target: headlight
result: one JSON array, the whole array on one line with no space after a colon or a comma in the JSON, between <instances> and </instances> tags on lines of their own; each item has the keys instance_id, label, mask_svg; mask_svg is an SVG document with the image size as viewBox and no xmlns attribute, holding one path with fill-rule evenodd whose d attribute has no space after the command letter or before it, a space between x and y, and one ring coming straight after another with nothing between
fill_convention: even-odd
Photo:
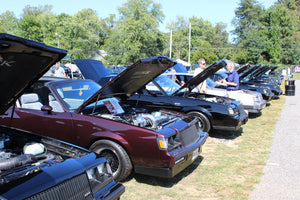
<instances>
[{"instance_id":1,"label":"headlight","mask_svg":"<svg viewBox=\"0 0 300 200\"><path fill-rule=\"evenodd\" d=\"M239 113L237 106L234 104L229 104L231 105L227 105L229 106L227 107L229 115L238 115Z\"/></svg>"},{"instance_id":2,"label":"headlight","mask_svg":"<svg viewBox=\"0 0 300 200\"><path fill-rule=\"evenodd\" d=\"M228 106L228 111L230 115L234 115L234 111L233 108L229 107Z\"/></svg>"},{"instance_id":3,"label":"headlight","mask_svg":"<svg viewBox=\"0 0 300 200\"><path fill-rule=\"evenodd\" d=\"M253 99L253 101L259 101L259 98L256 96L254 96Z\"/></svg>"},{"instance_id":4,"label":"headlight","mask_svg":"<svg viewBox=\"0 0 300 200\"><path fill-rule=\"evenodd\" d=\"M168 149L168 145L166 140L165 137L158 137L157 140L158 146L160 150L167 150Z\"/></svg>"},{"instance_id":5,"label":"headlight","mask_svg":"<svg viewBox=\"0 0 300 200\"><path fill-rule=\"evenodd\" d=\"M264 94L267 94L268 93L266 89L263 90Z\"/></svg>"},{"instance_id":6,"label":"headlight","mask_svg":"<svg viewBox=\"0 0 300 200\"><path fill-rule=\"evenodd\" d=\"M105 163L102 163L96 167L93 168L86 171L91 187L94 194L99 191L113 179L112 172L110 166L107 162L103 162Z\"/></svg>"}]
</instances>

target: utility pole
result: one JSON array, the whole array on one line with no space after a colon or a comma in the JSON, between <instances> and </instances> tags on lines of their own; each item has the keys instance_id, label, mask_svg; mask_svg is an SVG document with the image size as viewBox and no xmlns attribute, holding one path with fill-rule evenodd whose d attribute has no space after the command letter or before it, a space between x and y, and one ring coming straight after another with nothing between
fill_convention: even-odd
<instances>
[{"instance_id":1,"label":"utility pole","mask_svg":"<svg viewBox=\"0 0 300 200\"><path fill-rule=\"evenodd\" d=\"M188 61L189 65L190 63L190 56L191 42L191 23L189 23L189 48Z\"/></svg>"},{"instance_id":2,"label":"utility pole","mask_svg":"<svg viewBox=\"0 0 300 200\"><path fill-rule=\"evenodd\" d=\"M171 59L172 53L172 30L170 30L170 49L169 56Z\"/></svg>"},{"instance_id":3,"label":"utility pole","mask_svg":"<svg viewBox=\"0 0 300 200\"><path fill-rule=\"evenodd\" d=\"M60 45L59 38L62 36L57 33L54 34L58 37L57 38L58 48L60 48Z\"/></svg>"}]
</instances>

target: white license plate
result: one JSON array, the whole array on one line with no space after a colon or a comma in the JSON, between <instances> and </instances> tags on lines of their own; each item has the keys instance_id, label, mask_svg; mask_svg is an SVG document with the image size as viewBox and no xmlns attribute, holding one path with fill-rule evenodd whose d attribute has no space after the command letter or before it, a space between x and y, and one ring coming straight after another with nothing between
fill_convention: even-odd
<instances>
[{"instance_id":1,"label":"white license plate","mask_svg":"<svg viewBox=\"0 0 300 200\"><path fill-rule=\"evenodd\" d=\"M193 153L192 160L195 160L198 156L199 152L199 148L198 148L194 150Z\"/></svg>"}]
</instances>

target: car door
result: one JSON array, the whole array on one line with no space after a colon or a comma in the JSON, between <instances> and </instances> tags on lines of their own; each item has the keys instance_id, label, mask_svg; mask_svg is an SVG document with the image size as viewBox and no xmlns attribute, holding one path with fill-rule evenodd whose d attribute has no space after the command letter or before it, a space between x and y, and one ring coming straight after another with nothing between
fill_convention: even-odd
<instances>
[{"instance_id":1,"label":"car door","mask_svg":"<svg viewBox=\"0 0 300 200\"><path fill-rule=\"evenodd\" d=\"M12 109L10 108L5 114L0 117L0 123L14 127L34 132L43 135L51 137L65 141L71 143L76 143L76 136L74 135L73 126L72 114L68 112L63 112L45 111L27 108L16 108L13 117L11 121L11 115Z\"/></svg>"}]
</instances>

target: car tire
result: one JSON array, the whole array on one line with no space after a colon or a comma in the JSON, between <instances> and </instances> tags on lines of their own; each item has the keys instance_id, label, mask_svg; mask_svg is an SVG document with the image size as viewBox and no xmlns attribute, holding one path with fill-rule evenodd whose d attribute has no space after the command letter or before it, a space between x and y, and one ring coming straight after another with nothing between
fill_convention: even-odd
<instances>
[{"instance_id":1,"label":"car tire","mask_svg":"<svg viewBox=\"0 0 300 200\"><path fill-rule=\"evenodd\" d=\"M110 164L113 174L115 180L118 181L124 180L125 178L129 176L132 171L132 164L130 158L124 148L115 142L114 142L110 140L99 140L97 141L91 145L90 150L94 152L99 154L100 156L105 157L109 164Z\"/></svg>"},{"instance_id":2,"label":"car tire","mask_svg":"<svg viewBox=\"0 0 300 200\"><path fill-rule=\"evenodd\" d=\"M210 132L211 128L211 125L209 119L208 120L207 116L200 112L195 111L191 111L191 112L186 113L190 115L198 118L200 123L200 127L202 128L202 131L206 132Z\"/></svg>"}]
</instances>

